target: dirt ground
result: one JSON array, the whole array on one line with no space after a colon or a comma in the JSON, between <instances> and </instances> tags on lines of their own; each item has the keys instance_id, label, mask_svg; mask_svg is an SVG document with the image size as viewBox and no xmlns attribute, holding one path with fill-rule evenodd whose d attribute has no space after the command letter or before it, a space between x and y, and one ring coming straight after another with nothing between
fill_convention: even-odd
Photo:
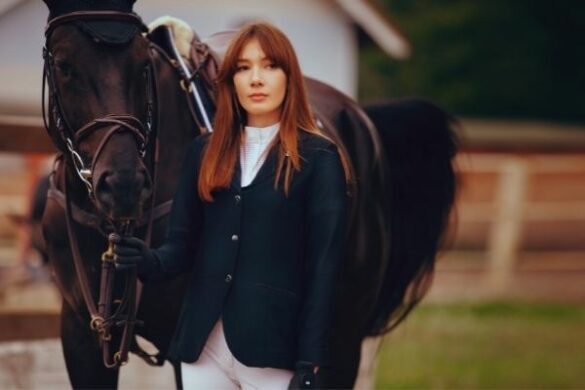
<instances>
[{"instance_id":1,"label":"dirt ground","mask_svg":"<svg viewBox=\"0 0 585 390\"><path fill-rule=\"evenodd\" d=\"M62 390L70 387L62 355L60 341L54 337L50 339L33 341L16 341L0 343L0 389L27 389ZM128 364L120 372L119 389L175 389L172 367L167 364L161 368L154 368L148 366L136 357L132 356Z\"/></svg>"},{"instance_id":2,"label":"dirt ground","mask_svg":"<svg viewBox=\"0 0 585 390\"><path fill-rule=\"evenodd\" d=\"M59 319L60 299L58 293L49 280L36 282L22 283L8 287L4 285L0 290L0 389L61 389L69 387L59 340ZM532 266L527 269L518 269L503 295L495 295L490 291L485 271L481 266L472 266L473 262L467 264L466 269L458 265L458 257L454 255L439 262L432 287L425 300L429 302L467 302L482 301L502 298L523 301L574 302L585 302L585 269L580 267L578 259L564 269L553 271ZM120 385L122 389L161 389L174 388L172 368L168 365L160 369L152 369L136 357L132 356L129 363L121 372Z\"/></svg>"}]
</instances>

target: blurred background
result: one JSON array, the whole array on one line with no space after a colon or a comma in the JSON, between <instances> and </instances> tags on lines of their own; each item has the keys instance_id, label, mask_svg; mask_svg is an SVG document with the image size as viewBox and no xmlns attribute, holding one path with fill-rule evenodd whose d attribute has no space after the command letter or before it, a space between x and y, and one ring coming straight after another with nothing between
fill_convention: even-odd
<instances>
[{"instance_id":1,"label":"blurred background","mask_svg":"<svg viewBox=\"0 0 585 390\"><path fill-rule=\"evenodd\" d=\"M461 149L456 161L461 187L446 249L441 254L431 291L414 313L381 343L375 388L585 388L585 353L585 67L585 2L574 0L547 1L461 0L266 0L171 1L139 0L134 9L148 22L164 14L182 17L203 37L257 18L268 19L284 30L293 42L305 73L329 83L365 104L414 96L429 99L458 118ZM49 170L54 150L44 131L40 115L43 30L48 12L39 0L0 0L0 388L61 388L68 385L57 339L60 301L38 254L31 248L30 199L38 177ZM122 388L166 387L172 373L152 377L130 374L143 369L132 361L121 380Z\"/></svg>"}]
</instances>

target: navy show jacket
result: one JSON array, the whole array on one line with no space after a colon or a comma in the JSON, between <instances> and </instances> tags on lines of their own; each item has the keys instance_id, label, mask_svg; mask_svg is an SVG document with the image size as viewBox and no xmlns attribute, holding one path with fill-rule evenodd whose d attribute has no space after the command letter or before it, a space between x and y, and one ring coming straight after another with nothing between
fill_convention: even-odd
<instances>
[{"instance_id":1,"label":"navy show jacket","mask_svg":"<svg viewBox=\"0 0 585 390\"><path fill-rule=\"evenodd\" d=\"M274 190L274 177L277 165L277 148L273 148L251 184L242 188L238 161L230 188L213 192L214 202L203 202L196 191L202 152L209 136L198 137L189 148L184 161L171 213L169 231L165 244L154 251L158 260L158 266L141 275L141 279L168 279L179 273L192 270L179 319L169 353L170 359L191 362L197 360L215 323L222 316L226 340L232 354L246 366L293 369L296 361L306 361L325 366L330 363L331 332L336 284L344 256L348 204L346 181L337 147L325 138L299 130L299 150L301 157L301 172L295 172L291 183L289 196L285 197L281 184Z\"/></svg>"}]
</instances>

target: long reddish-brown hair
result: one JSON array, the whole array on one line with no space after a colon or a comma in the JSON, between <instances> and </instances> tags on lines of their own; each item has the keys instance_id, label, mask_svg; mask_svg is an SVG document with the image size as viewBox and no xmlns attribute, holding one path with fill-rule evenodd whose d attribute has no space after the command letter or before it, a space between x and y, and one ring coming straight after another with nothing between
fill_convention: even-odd
<instances>
[{"instance_id":1,"label":"long reddish-brown hair","mask_svg":"<svg viewBox=\"0 0 585 390\"><path fill-rule=\"evenodd\" d=\"M290 41L279 29L267 22L254 22L244 26L234 37L227 50L217 76L216 104L217 108L213 126L213 130L203 155L198 184L198 191L201 198L209 202L213 201L212 191L228 188L231 182L239 154L243 131L247 116L236 96L233 78L237 69L238 59L246 44L256 38L267 57L285 73L287 82L286 93L283 101L278 135L269 147L278 147L278 164L273 187L277 189L280 178L284 173L284 193L288 195L293 173L301 169L300 157L298 149L298 129L325 137L318 129L310 109L303 78L297 57ZM348 172L346 159L342 158L347 177Z\"/></svg>"}]
</instances>

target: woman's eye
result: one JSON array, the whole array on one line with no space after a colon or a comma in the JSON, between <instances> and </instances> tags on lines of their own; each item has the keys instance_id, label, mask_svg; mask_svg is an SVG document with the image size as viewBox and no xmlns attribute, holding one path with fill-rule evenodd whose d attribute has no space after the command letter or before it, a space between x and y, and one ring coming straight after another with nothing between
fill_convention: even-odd
<instances>
[{"instance_id":1,"label":"woman's eye","mask_svg":"<svg viewBox=\"0 0 585 390\"><path fill-rule=\"evenodd\" d=\"M270 63L266 65L266 68L269 69L277 69L278 67L277 65L273 63Z\"/></svg>"},{"instance_id":2,"label":"woman's eye","mask_svg":"<svg viewBox=\"0 0 585 390\"><path fill-rule=\"evenodd\" d=\"M246 65L241 65L237 67L236 70L238 72L246 70L247 70L250 68Z\"/></svg>"}]
</instances>

